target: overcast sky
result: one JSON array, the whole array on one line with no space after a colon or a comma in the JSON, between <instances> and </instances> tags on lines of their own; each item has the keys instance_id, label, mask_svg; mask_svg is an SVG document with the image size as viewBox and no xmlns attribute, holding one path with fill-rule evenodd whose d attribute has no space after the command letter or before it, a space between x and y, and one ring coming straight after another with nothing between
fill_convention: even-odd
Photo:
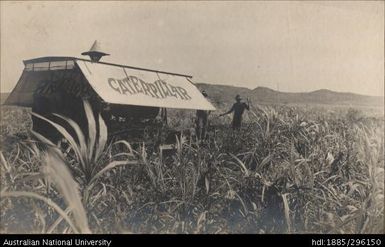
<instances>
[{"instance_id":1,"label":"overcast sky","mask_svg":"<svg viewBox=\"0 0 385 247\"><path fill-rule=\"evenodd\" d=\"M191 74L195 82L243 86L250 88L264 86L290 92L311 91L323 88L338 91L345 91L373 95L384 95L384 1L362 1L324 2L305 1L297 2L250 2L182 2L121 2L31 2L1 2L1 92L11 91L21 74L23 67L22 60L44 56L81 56L80 53L89 49L95 39L100 41L103 49L112 55L102 59L105 61L181 73Z\"/></svg>"}]
</instances>

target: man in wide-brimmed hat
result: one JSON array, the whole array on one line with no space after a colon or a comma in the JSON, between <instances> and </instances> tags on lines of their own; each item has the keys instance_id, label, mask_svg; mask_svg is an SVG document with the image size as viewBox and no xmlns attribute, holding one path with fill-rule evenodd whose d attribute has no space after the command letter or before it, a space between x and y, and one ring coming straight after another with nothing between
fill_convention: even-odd
<instances>
[{"instance_id":1,"label":"man in wide-brimmed hat","mask_svg":"<svg viewBox=\"0 0 385 247\"><path fill-rule=\"evenodd\" d=\"M242 99L240 95L236 95L235 99L236 101L233 105L231 109L227 112L220 115L218 116L223 116L231 113L234 112L233 116L232 127L235 130L240 130L242 121L242 116L244 112L245 109L249 110L249 103L241 102Z\"/></svg>"}]
</instances>

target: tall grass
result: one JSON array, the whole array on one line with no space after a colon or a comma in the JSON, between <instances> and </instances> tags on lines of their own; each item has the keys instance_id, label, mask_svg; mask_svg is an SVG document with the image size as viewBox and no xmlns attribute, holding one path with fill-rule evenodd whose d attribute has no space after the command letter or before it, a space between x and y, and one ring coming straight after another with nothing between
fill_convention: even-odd
<instances>
[{"instance_id":1,"label":"tall grass","mask_svg":"<svg viewBox=\"0 0 385 247\"><path fill-rule=\"evenodd\" d=\"M48 147L41 153L34 143L32 143L32 152L41 157L42 166L40 172L49 183L46 183L48 192L50 188L50 182L54 183L58 191L66 202L68 207L66 213L56 204L48 198L32 192L20 191L2 192L1 197L18 197L23 196L42 200L55 209L61 217L65 219L75 233L90 233L86 211L84 205L89 201L92 190L102 176L110 170L116 167L129 164L135 164L135 161L123 160L114 160L106 163L102 163L110 148L106 146L107 138L107 128L100 114L98 116L99 122L95 121L94 114L88 102L84 101L84 110L87 118L88 126L88 135L84 134L78 124L72 120L63 116L54 113L54 115L66 121L73 129L76 134L76 139L62 126L38 114L32 112L31 114L46 121L56 128L70 145L70 149L75 155L76 166L71 166L82 173L78 178L84 179L82 184L84 188L80 188L79 184L73 177L73 175L69 169L71 167L69 160L64 157L66 153L48 139L39 133L31 131L33 136ZM128 143L128 150L132 152L122 152L117 155L129 157L133 156L132 150ZM3 156L1 154L3 166L10 173L10 168ZM75 224L67 217L70 211L73 215ZM98 122L98 127L95 126ZM61 218L56 221L61 221ZM81 196L80 191L83 192Z\"/></svg>"},{"instance_id":2,"label":"tall grass","mask_svg":"<svg viewBox=\"0 0 385 247\"><path fill-rule=\"evenodd\" d=\"M72 127L77 136L70 136L68 131L58 124L48 120L67 140L71 149L60 149L38 134L34 133L36 139L48 146L47 151L43 152L27 139L18 141L15 149L0 155L1 170L1 232L12 232L11 219L19 214L20 200L25 203L31 216L30 225L38 228L39 232L152 233L384 233L384 119L369 117L355 111L339 112L305 110L299 107L269 106L253 108L241 131L232 131L229 127L229 120L220 121L213 118L208 141L198 144L192 136L176 136L176 149L171 154L163 154L146 146L147 139L135 151L124 138L113 143L107 141L107 130L100 116L95 117L89 105L85 102L84 107L88 122L88 133L83 133L78 124L63 116L58 116ZM30 200L24 192L34 194ZM192 128L186 122L182 128Z\"/></svg>"}]
</instances>

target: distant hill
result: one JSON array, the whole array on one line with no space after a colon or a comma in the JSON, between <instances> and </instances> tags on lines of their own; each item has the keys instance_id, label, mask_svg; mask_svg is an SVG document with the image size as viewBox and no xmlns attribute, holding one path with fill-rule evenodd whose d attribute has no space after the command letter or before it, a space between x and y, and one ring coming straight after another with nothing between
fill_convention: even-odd
<instances>
[{"instance_id":1,"label":"distant hill","mask_svg":"<svg viewBox=\"0 0 385 247\"><path fill-rule=\"evenodd\" d=\"M315 104L357 106L371 106L376 107L384 105L384 97L376 96L370 96L351 93L344 93L323 89L311 92L291 93L278 91L265 87L258 87L254 89L250 89L242 87L209 84L203 83L196 83L197 87L207 92L212 102L218 106L227 105L232 102L234 102L234 98L236 94L240 94L244 98L249 97L253 102L271 104Z\"/></svg>"},{"instance_id":2,"label":"distant hill","mask_svg":"<svg viewBox=\"0 0 385 247\"><path fill-rule=\"evenodd\" d=\"M0 96L0 100L1 104L3 104L9 95L11 93L1 93Z\"/></svg>"},{"instance_id":3,"label":"distant hill","mask_svg":"<svg viewBox=\"0 0 385 247\"><path fill-rule=\"evenodd\" d=\"M217 106L222 106L226 105L230 102L233 102L236 94L240 94L244 97L250 95L251 91L250 89L242 87L238 87L222 85L214 85L210 84L196 83L195 85L201 90L205 90L208 94L211 101L213 103Z\"/></svg>"}]
</instances>

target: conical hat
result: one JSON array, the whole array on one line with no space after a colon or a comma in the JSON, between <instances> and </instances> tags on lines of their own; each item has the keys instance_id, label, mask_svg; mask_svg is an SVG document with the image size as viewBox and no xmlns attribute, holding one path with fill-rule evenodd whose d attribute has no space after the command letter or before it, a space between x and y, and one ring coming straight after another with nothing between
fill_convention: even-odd
<instances>
[{"instance_id":1,"label":"conical hat","mask_svg":"<svg viewBox=\"0 0 385 247\"><path fill-rule=\"evenodd\" d=\"M95 40L89 51L81 53L82 55L86 55L99 54L103 56L107 55L111 55L101 51L100 47L100 43L96 40Z\"/></svg>"}]
</instances>

